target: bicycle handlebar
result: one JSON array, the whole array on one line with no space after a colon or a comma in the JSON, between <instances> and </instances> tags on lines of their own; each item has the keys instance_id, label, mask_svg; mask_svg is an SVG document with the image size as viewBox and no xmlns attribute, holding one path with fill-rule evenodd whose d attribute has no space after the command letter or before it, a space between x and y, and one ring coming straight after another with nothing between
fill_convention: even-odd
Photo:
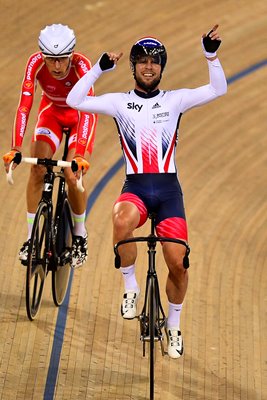
<instances>
[{"instance_id":1,"label":"bicycle handlebar","mask_svg":"<svg viewBox=\"0 0 267 400\"><path fill-rule=\"evenodd\" d=\"M156 242L167 242L181 244L185 246L186 248L186 253L183 260L183 264L185 269L189 268L189 258L190 248L188 244L182 240L173 238L163 237L152 235L145 237L138 237L122 240L120 241L114 245L115 261L115 269L119 269L121 265L121 259L118 251L118 247L124 244L136 242L146 242L149 244L154 244L154 246Z\"/></svg>"},{"instance_id":2,"label":"bicycle handlebar","mask_svg":"<svg viewBox=\"0 0 267 400\"><path fill-rule=\"evenodd\" d=\"M78 166L74 159L70 162L61 160L55 160L44 158L45 159L30 157L22 157L18 160L14 159L10 164L9 170L7 173L7 180L9 184L14 184L12 167L14 163L14 162L19 164L20 162L24 162L29 164L36 165L52 166L65 167L70 167L72 170L74 172L78 170ZM80 174L80 177L77 181L77 187L80 192L84 192L84 188L82 184L82 174Z\"/></svg>"}]
</instances>

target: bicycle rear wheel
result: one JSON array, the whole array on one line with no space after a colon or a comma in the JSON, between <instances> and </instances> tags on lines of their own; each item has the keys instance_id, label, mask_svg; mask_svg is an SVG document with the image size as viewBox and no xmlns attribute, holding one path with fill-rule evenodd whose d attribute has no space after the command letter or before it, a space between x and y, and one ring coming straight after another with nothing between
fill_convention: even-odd
<instances>
[{"instance_id":1,"label":"bicycle rear wheel","mask_svg":"<svg viewBox=\"0 0 267 400\"><path fill-rule=\"evenodd\" d=\"M57 267L52 271L52 293L54 304L59 307L63 302L65 298L69 282L71 269L70 265L71 259L72 231L73 227L70 206L67 198L65 198L57 216L55 218L56 240L56 248L57 254L59 258L59 263Z\"/></svg>"},{"instance_id":2,"label":"bicycle rear wheel","mask_svg":"<svg viewBox=\"0 0 267 400\"><path fill-rule=\"evenodd\" d=\"M149 305L148 303L149 313L149 335L150 339L149 344L149 364L150 386L150 400L154 400L154 382L155 378L154 374L155 356L155 342L156 320L156 310L155 287L155 282L154 277L151 277L149 282L148 293L148 299Z\"/></svg>"},{"instance_id":3,"label":"bicycle rear wheel","mask_svg":"<svg viewBox=\"0 0 267 400\"><path fill-rule=\"evenodd\" d=\"M36 316L40 308L44 286L47 271L46 248L47 219L47 207L45 203L41 203L38 208L35 218L30 242L26 278L26 304L27 316L32 321Z\"/></svg>"}]
</instances>

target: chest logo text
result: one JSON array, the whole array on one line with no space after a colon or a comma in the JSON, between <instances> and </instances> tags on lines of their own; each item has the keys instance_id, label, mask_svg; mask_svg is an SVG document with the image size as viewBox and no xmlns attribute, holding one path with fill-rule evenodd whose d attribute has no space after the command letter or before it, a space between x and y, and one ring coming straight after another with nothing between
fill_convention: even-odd
<instances>
[{"instance_id":1,"label":"chest logo text","mask_svg":"<svg viewBox=\"0 0 267 400\"><path fill-rule=\"evenodd\" d=\"M131 103L127 103L127 108L129 109L138 110L136 111L140 112L143 106L144 105L139 105L133 102Z\"/></svg>"}]
</instances>

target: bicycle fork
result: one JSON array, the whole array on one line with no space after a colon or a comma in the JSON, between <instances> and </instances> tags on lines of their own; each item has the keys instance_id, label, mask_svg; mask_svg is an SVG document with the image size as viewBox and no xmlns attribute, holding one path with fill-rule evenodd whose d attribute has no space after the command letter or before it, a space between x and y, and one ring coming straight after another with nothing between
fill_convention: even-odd
<instances>
[{"instance_id":1,"label":"bicycle fork","mask_svg":"<svg viewBox=\"0 0 267 400\"><path fill-rule=\"evenodd\" d=\"M149 269L147 274L145 295L145 299L143 308L141 313L138 318L140 325L140 339L143 343L143 356L145 356L145 343L150 342L149 321L149 310L151 309L149 306L150 302L153 302L154 306L153 308L154 316L153 320L155 321L154 332L154 342L160 341L162 355L164 356L165 352L163 342L164 336L162 331L165 327L166 323L166 317L161 303L160 296L158 280L157 275L155 269L155 255L156 253L155 248L156 242L149 243L148 257L149 255Z\"/></svg>"}]
</instances>

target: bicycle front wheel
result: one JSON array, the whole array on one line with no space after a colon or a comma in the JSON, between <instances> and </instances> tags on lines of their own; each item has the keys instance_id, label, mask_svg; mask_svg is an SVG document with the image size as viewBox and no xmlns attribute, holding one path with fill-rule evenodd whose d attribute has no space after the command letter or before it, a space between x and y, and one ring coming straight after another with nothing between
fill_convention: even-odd
<instances>
[{"instance_id":1,"label":"bicycle front wheel","mask_svg":"<svg viewBox=\"0 0 267 400\"><path fill-rule=\"evenodd\" d=\"M59 307L63 302L65 298L69 282L71 269L70 265L71 259L72 231L73 227L70 206L67 198L65 198L63 202L62 208L60 209L59 214L55 218L56 240L56 249L59 260L59 264L52 272L52 293L54 304Z\"/></svg>"},{"instance_id":2,"label":"bicycle front wheel","mask_svg":"<svg viewBox=\"0 0 267 400\"><path fill-rule=\"evenodd\" d=\"M155 287L155 282L154 277L151 277L149 284L148 291L148 297L149 305L148 303L149 313L149 322L148 320L149 328L149 335L150 339L149 344L149 365L150 385L150 400L154 400L154 381L155 377L154 376L155 354L155 342L156 320L156 310Z\"/></svg>"},{"instance_id":3,"label":"bicycle front wheel","mask_svg":"<svg viewBox=\"0 0 267 400\"><path fill-rule=\"evenodd\" d=\"M46 246L47 226L47 207L45 203L41 203L38 208L35 218L29 247L26 281L26 305L27 315L30 320L34 320L39 311L41 303L45 280L47 272Z\"/></svg>"}]
</instances>

